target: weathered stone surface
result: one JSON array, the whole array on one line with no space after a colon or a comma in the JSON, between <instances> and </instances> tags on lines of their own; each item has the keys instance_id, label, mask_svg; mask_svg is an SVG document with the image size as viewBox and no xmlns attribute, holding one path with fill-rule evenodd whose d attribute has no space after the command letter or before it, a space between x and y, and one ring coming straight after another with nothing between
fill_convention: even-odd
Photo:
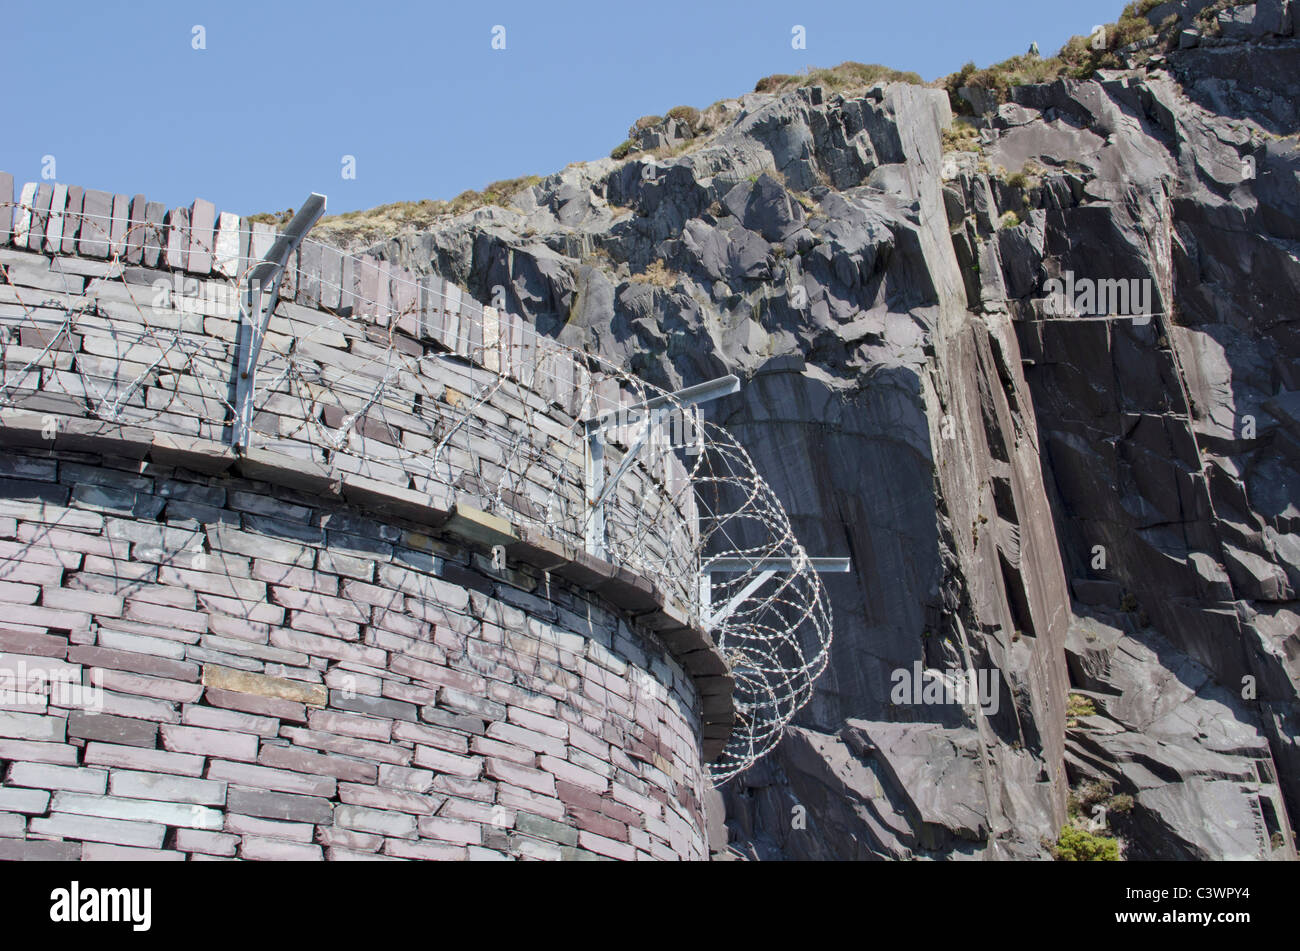
<instances>
[{"instance_id":1,"label":"weathered stone surface","mask_svg":"<svg viewBox=\"0 0 1300 951\"><path fill-rule=\"evenodd\" d=\"M160 773L140 772L119 769L111 771L108 792L113 796L210 806L220 806L226 803L227 795L226 784L221 782L169 775Z\"/></svg>"},{"instance_id":2,"label":"weathered stone surface","mask_svg":"<svg viewBox=\"0 0 1300 951\"><path fill-rule=\"evenodd\" d=\"M239 785L287 793L330 798L336 793L336 781L331 777L310 775L286 770L220 760L213 760L207 769L207 778Z\"/></svg>"},{"instance_id":3,"label":"weathered stone surface","mask_svg":"<svg viewBox=\"0 0 1300 951\"><path fill-rule=\"evenodd\" d=\"M571 166L514 201L395 238L376 249L397 264L464 283L484 301L496 284L534 327L622 362L672 389L736 371L747 380L742 393L709 411L743 442L791 515L801 541L814 554L855 554L852 575L824 577L836 617L829 669L780 747L726 791L735 848L764 857L1039 856L1065 819L1066 788L1104 776L1138 792L1131 820L1113 820L1134 853L1224 857L1250 851L1241 804L1258 797L1280 828L1300 812L1294 600L1300 562L1294 543L1300 435L1285 408L1300 379L1294 335L1298 198L1295 150L1276 142L1300 126L1291 89L1300 49L1273 3L1219 12L1223 36L1120 75L1013 89L1010 103L984 102L993 119L982 156L943 151L951 104L941 92L894 84L833 98L811 89L733 100L707 141L645 174L645 158ZM891 674L920 660L930 669L970 665L999 672L1000 711L981 715L954 705L891 709ZM1146 322L1043 319L1047 280L1071 270L1080 279L1150 281L1154 316ZM1086 682L1124 696L1099 718L1065 728L1066 695ZM1098 612L1123 641L1102 648L1076 647L1072 626ZM1252 676L1262 703L1208 714L1217 690L1238 694ZM1235 788L1210 774L1252 764L1278 779ZM821 816L821 831L791 835L788 810L799 801ZM659 289L630 278L652 260L671 272L674 284ZM556 252L595 243L626 268ZM1173 684L1188 662L1202 665L1188 700ZM1179 778L1137 785L1148 757ZM1192 29L1191 11L1164 5L1151 15L1175 13ZM955 783L942 795L928 788L938 775ZM1265 436L1243 436L1246 415ZM996 228L1009 210L1021 224Z\"/></svg>"},{"instance_id":4,"label":"weathered stone surface","mask_svg":"<svg viewBox=\"0 0 1300 951\"><path fill-rule=\"evenodd\" d=\"M51 795L48 791L36 789L26 789L15 787L0 788L0 811L41 815L47 811Z\"/></svg>"},{"instance_id":5,"label":"weathered stone surface","mask_svg":"<svg viewBox=\"0 0 1300 951\"><path fill-rule=\"evenodd\" d=\"M107 774L105 770L27 762L15 762L10 765L6 781L10 785L52 790L61 790L101 794L105 792L107 783Z\"/></svg>"},{"instance_id":6,"label":"weathered stone surface","mask_svg":"<svg viewBox=\"0 0 1300 951\"><path fill-rule=\"evenodd\" d=\"M197 198L189 210L190 235L186 269L197 274L206 275L212 270L216 241L215 227L216 219L216 208L211 202Z\"/></svg>"},{"instance_id":7,"label":"weathered stone surface","mask_svg":"<svg viewBox=\"0 0 1300 951\"><path fill-rule=\"evenodd\" d=\"M150 848L161 848L166 829L161 824L54 812L47 818L34 818L29 823L32 832L54 838L78 839L87 841Z\"/></svg>"},{"instance_id":8,"label":"weathered stone surface","mask_svg":"<svg viewBox=\"0 0 1300 951\"><path fill-rule=\"evenodd\" d=\"M147 201L144 205L144 216L141 230L143 237L142 263L147 267L156 267L163 262L163 252L168 244L168 230L165 224L167 209L163 203Z\"/></svg>"},{"instance_id":9,"label":"weathered stone surface","mask_svg":"<svg viewBox=\"0 0 1300 951\"><path fill-rule=\"evenodd\" d=\"M9 207L0 211L0 246L8 246L14 231L14 224L21 211L18 207ZM14 181L12 174L5 172L0 172L0 202L15 202Z\"/></svg>"},{"instance_id":10,"label":"weathered stone surface","mask_svg":"<svg viewBox=\"0 0 1300 951\"><path fill-rule=\"evenodd\" d=\"M205 686L242 693L297 702L322 708L327 702L327 691L323 686L308 684L231 669L209 664L204 666L202 680Z\"/></svg>"},{"instance_id":11,"label":"weathered stone surface","mask_svg":"<svg viewBox=\"0 0 1300 951\"><path fill-rule=\"evenodd\" d=\"M417 827L417 817L403 813L364 808L348 805L341 805L335 808L335 822L343 828L365 833L378 834L397 838L412 839L416 837Z\"/></svg>"},{"instance_id":12,"label":"weathered stone surface","mask_svg":"<svg viewBox=\"0 0 1300 951\"><path fill-rule=\"evenodd\" d=\"M162 825L217 830L223 828L224 820L221 811L192 804L67 792L61 792L54 795L51 805L52 812L65 812L71 814L134 822L152 822Z\"/></svg>"},{"instance_id":13,"label":"weathered stone surface","mask_svg":"<svg viewBox=\"0 0 1300 951\"><path fill-rule=\"evenodd\" d=\"M82 201L82 220L79 232L78 250L80 254L101 258L108 257L113 221L113 196L105 192L94 190L87 190Z\"/></svg>"},{"instance_id":14,"label":"weathered stone surface","mask_svg":"<svg viewBox=\"0 0 1300 951\"><path fill-rule=\"evenodd\" d=\"M79 861L82 856L82 842L53 841L0 838L0 861Z\"/></svg>"},{"instance_id":15,"label":"weathered stone surface","mask_svg":"<svg viewBox=\"0 0 1300 951\"><path fill-rule=\"evenodd\" d=\"M88 714L81 711L74 711L68 716L68 735L90 740L100 740L110 743L151 748L155 746L158 728L157 724L148 721L105 715Z\"/></svg>"},{"instance_id":16,"label":"weathered stone surface","mask_svg":"<svg viewBox=\"0 0 1300 951\"><path fill-rule=\"evenodd\" d=\"M302 796L235 787L229 791L227 806L229 811L257 817L321 824L330 824L333 808L328 800L316 797Z\"/></svg>"},{"instance_id":17,"label":"weathered stone surface","mask_svg":"<svg viewBox=\"0 0 1300 951\"><path fill-rule=\"evenodd\" d=\"M175 836L176 849L186 852L195 852L220 856L235 856L240 840L237 836L192 829L177 829Z\"/></svg>"},{"instance_id":18,"label":"weathered stone surface","mask_svg":"<svg viewBox=\"0 0 1300 951\"><path fill-rule=\"evenodd\" d=\"M238 855L245 860L264 861L319 861L324 858L320 846L252 836L244 836Z\"/></svg>"},{"instance_id":19,"label":"weathered stone surface","mask_svg":"<svg viewBox=\"0 0 1300 951\"><path fill-rule=\"evenodd\" d=\"M239 263L239 232L241 220L237 215L224 211L218 216L213 267L213 271L225 277L237 277Z\"/></svg>"}]
</instances>

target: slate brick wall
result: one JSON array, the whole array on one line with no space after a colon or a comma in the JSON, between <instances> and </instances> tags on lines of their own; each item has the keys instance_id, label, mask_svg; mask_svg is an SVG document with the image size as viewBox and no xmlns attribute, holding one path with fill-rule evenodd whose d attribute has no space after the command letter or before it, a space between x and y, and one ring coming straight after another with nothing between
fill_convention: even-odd
<instances>
[{"instance_id":1,"label":"slate brick wall","mask_svg":"<svg viewBox=\"0 0 1300 951\"><path fill-rule=\"evenodd\" d=\"M327 430L355 421L342 444L325 444L289 388L268 393L255 420L254 450L236 462L224 444L237 334L237 277L275 236L202 202L175 210L135 197L33 182L0 215L0 317L5 375L0 410L0 859L693 859L707 856L701 804L707 780L701 762L730 732L730 685L714 649L634 573L580 556L581 524L550 522L553 539L535 537L539 505L558 496L581 503L581 445L573 443L574 417L636 399L512 317L472 303L454 285L401 272L385 262L308 245L295 257L267 343L331 371L370 378L391 353L411 362L396 387L454 408L488 371L501 383L445 448L451 479L412 479L408 461L446 436L415 413L373 410L338 386L318 416ZM676 503L662 487L685 479L681 466L630 470L619 491L628 504L653 514L675 504L674 524L694 525L689 491ZM690 585L688 534L643 533L636 555L662 566L682 557L681 585ZM484 487L505 462L499 447L523 439L535 461L506 494ZM505 530L511 565L494 568L483 543ZM172 330L185 355L159 352L149 328ZM0 205L12 194L12 178L0 173ZM34 435L52 417L58 439ZM76 332L57 332L73 308Z\"/></svg>"},{"instance_id":2,"label":"slate brick wall","mask_svg":"<svg viewBox=\"0 0 1300 951\"><path fill-rule=\"evenodd\" d=\"M543 336L513 314L480 305L459 287L435 276L421 276L367 254L347 255L308 241L292 257L263 348L259 381L271 390L258 390L254 445L335 470L406 487L411 456L435 450L456 491L480 497L480 506L564 532L569 543L582 544L583 447L575 438L574 419L608 413L646 398ZM223 212L202 200L170 212L156 202L48 183L27 183L12 201L13 176L0 175L0 326L29 323L5 354L8 365L36 359L41 369L7 381L3 404L41 413L86 415L86 397L110 403L118 421L219 442L225 433L238 334L240 277L272 246L275 229ZM690 575L689 559L673 539L677 526L695 524L698 514L681 459L670 452L626 472L612 501L625 515L610 521L611 545L640 570L659 570L661 586ZM473 424L448 431L416 407L415 394L439 415L463 410L488 379L500 384L483 403L473 402ZM289 355L322 372L315 402L282 374ZM371 391L396 365L395 399L371 401ZM520 435L534 442L543 464L518 465ZM57 335L68 307L79 308L76 333ZM611 466L629 435L610 433ZM416 473L416 490L428 491L429 476ZM489 489L503 470L511 474L500 490ZM181 345L158 338L156 331L175 332ZM686 602L694 594L681 586L673 595ZM332 442L344 420L349 424L340 444Z\"/></svg>"},{"instance_id":3,"label":"slate brick wall","mask_svg":"<svg viewBox=\"0 0 1300 951\"><path fill-rule=\"evenodd\" d=\"M392 517L379 519L266 483L90 454L25 450L0 457L0 693L0 848L0 858L302 859L567 858L703 858L706 854L701 806L705 785L692 680L653 639L574 586L516 572L509 583L478 571L474 553ZM476 578L474 588L449 583L440 575L449 564Z\"/></svg>"}]
</instances>

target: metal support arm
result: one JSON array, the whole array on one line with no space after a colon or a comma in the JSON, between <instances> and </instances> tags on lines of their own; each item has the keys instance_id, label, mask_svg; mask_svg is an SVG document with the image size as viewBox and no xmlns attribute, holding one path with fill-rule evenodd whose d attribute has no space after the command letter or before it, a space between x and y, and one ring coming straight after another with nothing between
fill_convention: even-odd
<instances>
[{"instance_id":1,"label":"metal support arm","mask_svg":"<svg viewBox=\"0 0 1300 951\"><path fill-rule=\"evenodd\" d=\"M620 479L634 463L641 449L664 414L674 408L696 405L738 392L741 381L733 374L624 407L620 407L584 420L586 435L586 461L585 496L588 507L585 536L587 552L593 556L603 558L607 556L607 541L605 503L616 490ZM628 448L616 470L607 477L604 466L605 437L604 432L607 421L621 413L643 415L644 424Z\"/></svg>"},{"instance_id":2,"label":"metal support arm","mask_svg":"<svg viewBox=\"0 0 1300 951\"><path fill-rule=\"evenodd\" d=\"M241 309L236 366L235 397L235 413L231 433L231 445L240 450L248 449L252 430L255 378L257 362L270 319L279 301L279 293L285 270L292 255L308 232L325 212L326 196L312 193L260 262L250 269L245 307Z\"/></svg>"},{"instance_id":3,"label":"metal support arm","mask_svg":"<svg viewBox=\"0 0 1300 951\"><path fill-rule=\"evenodd\" d=\"M848 573L851 569L851 563L849 558L766 558L754 559L724 556L715 558L707 562L701 570L699 589L701 623L705 630L712 630L729 617L756 591L779 571L797 571L806 566L819 573ZM757 574L721 608L714 613L711 609L713 573L742 573L757 569Z\"/></svg>"}]
</instances>

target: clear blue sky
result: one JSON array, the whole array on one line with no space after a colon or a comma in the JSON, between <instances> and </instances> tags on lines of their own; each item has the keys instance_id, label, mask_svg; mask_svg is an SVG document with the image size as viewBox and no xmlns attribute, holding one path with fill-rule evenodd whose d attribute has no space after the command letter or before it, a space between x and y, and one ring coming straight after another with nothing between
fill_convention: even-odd
<instances>
[{"instance_id":1,"label":"clear blue sky","mask_svg":"<svg viewBox=\"0 0 1300 951\"><path fill-rule=\"evenodd\" d=\"M409 2L192 0L6 0L0 18L8 83L0 137L0 167L21 182L40 179L42 156L54 155L58 182L137 194L177 207L201 196L236 214L296 207L312 189L327 194L331 213L420 198L447 198L498 179L553 172L572 162L605 156L637 117L683 104L700 106L748 91L761 76L853 61L878 62L934 79L972 60L982 66L1024 51L1033 39L1050 55L1072 35L1117 18L1124 0L882 0L689 2L670 0ZM791 49L794 25L806 27L806 50ZM341 177L343 155L356 156L356 179ZM193 50L193 26L205 27L206 50ZM505 26L505 50L492 49L492 28Z\"/></svg>"}]
</instances>

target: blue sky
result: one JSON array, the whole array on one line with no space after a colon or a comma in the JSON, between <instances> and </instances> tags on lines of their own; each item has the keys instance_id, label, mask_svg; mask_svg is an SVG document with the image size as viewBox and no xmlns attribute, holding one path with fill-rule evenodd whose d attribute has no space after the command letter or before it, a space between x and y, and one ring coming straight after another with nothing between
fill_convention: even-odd
<instances>
[{"instance_id":1,"label":"blue sky","mask_svg":"<svg viewBox=\"0 0 1300 951\"><path fill-rule=\"evenodd\" d=\"M58 182L136 194L177 207L201 196L236 214L295 207L313 189L327 194L331 213L420 198L447 198L498 179L553 172L572 162L605 156L637 117L682 104L700 106L748 91L761 76L853 61L878 62L934 79L972 60L982 66L1024 51L1033 39L1049 55L1073 34L1116 19L1124 0L932 0L685 3L677 0L416 3L151 0L7 0L1 13L9 88L0 133L0 167L21 182L40 179L43 156L54 156ZM805 27L807 49L791 49L793 26ZM492 29L505 26L505 50L492 49ZM344 155L355 156L355 180L342 177ZM204 27L206 49L194 50L194 26Z\"/></svg>"}]
</instances>

